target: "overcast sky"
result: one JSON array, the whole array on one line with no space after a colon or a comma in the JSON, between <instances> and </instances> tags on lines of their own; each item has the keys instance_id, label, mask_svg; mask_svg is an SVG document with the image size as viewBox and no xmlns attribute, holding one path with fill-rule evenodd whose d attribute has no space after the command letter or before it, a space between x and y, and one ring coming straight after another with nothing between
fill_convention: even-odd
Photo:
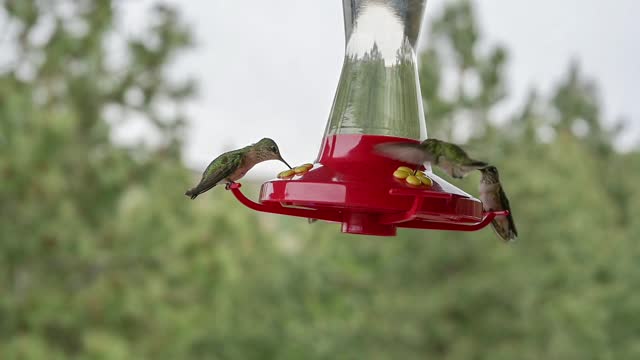
<instances>
[{"instance_id":1,"label":"overcast sky","mask_svg":"<svg viewBox=\"0 0 640 360\"><path fill-rule=\"evenodd\" d=\"M194 28L198 46L176 66L175 73L195 76L200 84L200 96L188 109L192 121L187 138L186 161L192 168L202 168L221 151L250 144L265 136L274 138L280 145L282 154L292 165L313 161L317 154L336 87L344 55L344 39L341 0L272 0L266 1L192 0L188 1L174 1ZM564 0L512 1L478 0L476 4L486 44L503 43L511 54L508 70L509 88L509 106L519 105L531 84L546 94L565 72L572 57L579 59L585 73L597 79L602 93L606 118L615 119L623 115L631 121L636 134L640 131L640 107L637 102L640 79L639 0L618 0L611 2L588 0ZM146 9L154 0L127 2L127 26L134 30L136 24L145 23ZM271 162L257 166L255 172L260 175L272 175L283 168L282 163ZM429 0L426 23L438 12L444 1ZM629 136L627 142L638 138Z\"/></svg>"}]
</instances>

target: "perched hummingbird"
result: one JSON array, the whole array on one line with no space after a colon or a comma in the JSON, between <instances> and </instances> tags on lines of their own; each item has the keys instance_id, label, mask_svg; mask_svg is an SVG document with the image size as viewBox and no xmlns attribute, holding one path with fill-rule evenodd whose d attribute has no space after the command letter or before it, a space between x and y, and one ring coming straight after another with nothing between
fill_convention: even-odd
<instances>
[{"instance_id":1,"label":"perched hummingbird","mask_svg":"<svg viewBox=\"0 0 640 360\"><path fill-rule=\"evenodd\" d=\"M227 188L231 184L243 177L253 166L261 162L269 160L280 160L291 169L289 165L281 156L277 145L271 138L263 138L258 142L240 149L231 151L224 153L213 160L208 166L204 172L200 181L197 186L185 192L186 195L193 199L217 185L225 183Z\"/></svg>"},{"instance_id":2,"label":"perched hummingbird","mask_svg":"<svg viewBox=\"0 0 640 360\"><path fill-rule=\"evenodd\" d=\"M462 148L454 144L432 138L425 140L419 144L407 142L387 143L376 146L377 151L388 157L405 162L420 165L427 161L434 165L438 166L450 176L457 179L462 178L472 171L481 169L489 165L487 163L470 158Z\"/></svg>"},{"instance_id":3,"label":"perched hummingbird","mask_svg":"<svg viewBox=\"0 0 640 360\"><path fill-rule=\"evenodd\" d=\"M508 200L500 182L497 168L494 166L488 166L480 170L482 174L479 189L481 202L485 211L496 211L509 210L508 216L496 216L492 222L492 226L499 237L506 241L511 241L517 239L517 232Z\"/></svg>"}]
</instances>

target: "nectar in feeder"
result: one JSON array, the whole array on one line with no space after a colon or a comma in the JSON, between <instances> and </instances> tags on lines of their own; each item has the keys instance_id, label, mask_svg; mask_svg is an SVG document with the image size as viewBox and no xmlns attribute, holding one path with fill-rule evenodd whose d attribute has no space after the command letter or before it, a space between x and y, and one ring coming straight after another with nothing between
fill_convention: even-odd
<instances>
[{"instance_id":1,"label":"nectar in feeder","mask_svg":"<svg viewBox=\"0 0 640 360\"><path fill-rule=\"evenodd\" d=\"M416 166L429 172L429 177L414 173L416 165L409 162L382 156L374 150L381 144L397 142L420 144L427 134L417 69L415 48L421 26L426 0L343 0L345 36L345 59L316 164L312 169L294 176L268 181L262 185L258 203L252 202L241 193L239 184L232 185L231 190L242 203L255 210L341 223L343 233L394 236L397 227L468 231L478 230L491 222L497 213L484 212L480 201L431 173L430 164ZM400 181L393 176L402 165L408 168L404 181Z\"/></svg>"}]
</instances>

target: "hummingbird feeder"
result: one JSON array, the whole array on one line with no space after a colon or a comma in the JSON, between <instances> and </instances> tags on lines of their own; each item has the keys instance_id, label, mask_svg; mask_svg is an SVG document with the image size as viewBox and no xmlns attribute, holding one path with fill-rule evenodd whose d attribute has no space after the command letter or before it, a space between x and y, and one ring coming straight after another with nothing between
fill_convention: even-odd
<instances>
[{"instance_id":1,"label":"hummingbird feeder","mask_svg":"<svg viewBox=\"0 0 640 360\"><path fill-rule=\"evenodd\" d=\"M239 201L253 210L342 223L342 232L356 234L394 236L398 227L409 228L466 231L475 231L488 225L496 215L505 215L504 212L484 212L481 202L432 173L429 164L425 169L431 186L415 186L392 176L399 166L414 166L376 154L374 148L377 144L401 141L413 141L417 143L427 135L417 69L415 46L420 31L426 0L343 0L346 47L343 68L318 157L310 170L288 179L275 179L262 184L258 203L246 198L240 190L240 184L231 184L230 189Z\"/></svg>"}]
</instances>

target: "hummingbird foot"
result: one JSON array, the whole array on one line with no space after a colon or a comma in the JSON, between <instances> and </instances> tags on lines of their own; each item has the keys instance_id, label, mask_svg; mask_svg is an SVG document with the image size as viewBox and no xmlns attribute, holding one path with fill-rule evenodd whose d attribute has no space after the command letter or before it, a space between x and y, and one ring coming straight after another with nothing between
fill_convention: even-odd
<instances>
[{"instance_id":1,"label":"hummingbird foot","mask_svg":"<svg viewBox=\"0 0 640 360\"><path fill-rule=\"evenodd\" d=\"M232 182L227 182L225 185L225 190L230 190L233 185L236 184L235 182L231 181Z\"/></svg>"}]
</instances>

